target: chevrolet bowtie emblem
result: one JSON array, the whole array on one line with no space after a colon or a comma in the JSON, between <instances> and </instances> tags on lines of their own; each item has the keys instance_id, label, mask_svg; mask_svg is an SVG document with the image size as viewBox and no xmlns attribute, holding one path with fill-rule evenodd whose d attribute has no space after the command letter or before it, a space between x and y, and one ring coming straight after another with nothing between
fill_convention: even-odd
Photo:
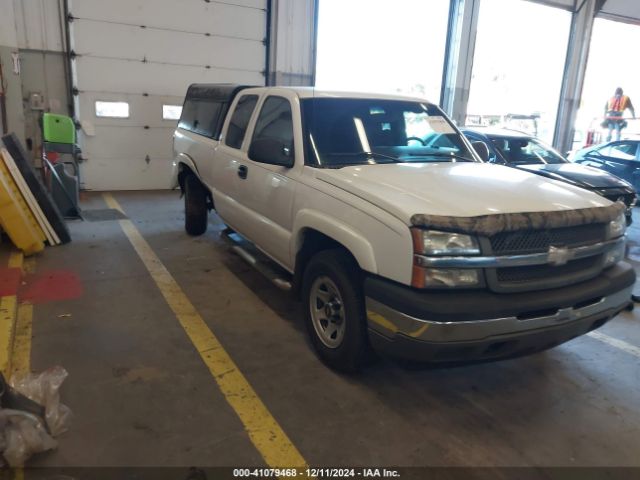
<instances>
[{"instance_id":1,"label":"chevrolet bowtie emblem","mask_svg":"<svg viewBox=\"0 0 640 480\"><path fill-rule=\"evenodd\" d=\"M560 247L550 246L548 252L548 263L554 266L560 266L565 264L573 258L573 254L568 248L564 247Z\"/></svg>"}]
</instances>

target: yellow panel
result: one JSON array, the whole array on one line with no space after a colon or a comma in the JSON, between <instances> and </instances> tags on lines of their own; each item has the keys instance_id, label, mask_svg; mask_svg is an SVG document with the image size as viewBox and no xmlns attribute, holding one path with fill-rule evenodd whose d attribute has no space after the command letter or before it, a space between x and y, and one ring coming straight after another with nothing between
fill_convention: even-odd
<instances>
[{"instance_id":1,"label":"yellow panel","mask_svg":"<svg viewBox=\"0 0 640 480\"><path fill-rule=\"evenodd\" d=\"M3 162L0 160L0 224L7 233L15 245L27 255L31 255L44 249L45 234L39 226L31 211L25 202L23 197Z\"/></svg>"}]
</instances>

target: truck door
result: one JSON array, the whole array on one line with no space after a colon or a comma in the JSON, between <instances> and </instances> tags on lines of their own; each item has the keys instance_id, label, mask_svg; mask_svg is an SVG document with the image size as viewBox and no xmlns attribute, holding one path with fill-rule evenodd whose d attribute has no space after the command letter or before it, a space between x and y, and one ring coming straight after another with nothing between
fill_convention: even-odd
<instances>
[{"instance_id":1,"label":"truck door","mask_svg":"<svg viewBox=\"0 0 640 480\"><path fill-rule=\"evenodd\" d=\"M261 248L288 269L291 265L289 254L289 245L292 227L292 207L296 183L290 175L297 169L251 160L247 154L240 177L237 198L246 213L237 228L250 239L258 242ZM300 125L299 110L294 111L288 92L283 92L281 96L272 95L267 97L262 104L252 132L252 140L269 138L279 140L285 145L285 149L294 157L296 166L300 166L302 162L302 147L294 145L294 124Z\"/></svg>"},{"instance_id":2,"label":"truck door","mask_svg":"<svg viewBox=\"0 0 640 480\"><path fill-rule=\"evenodd\" d=\"M215 158L211 166L211 181L214 188L214 201L217 213L221 216L224 221L234 228L240 229L238 225L241 221L243 213L237 200L239 185L241 165L246 164L246 149L245 140L246 132L259 98L257 94L244 94L239 97L229 113L225 132L215 153Z\"/></svg>"}]
</instances>

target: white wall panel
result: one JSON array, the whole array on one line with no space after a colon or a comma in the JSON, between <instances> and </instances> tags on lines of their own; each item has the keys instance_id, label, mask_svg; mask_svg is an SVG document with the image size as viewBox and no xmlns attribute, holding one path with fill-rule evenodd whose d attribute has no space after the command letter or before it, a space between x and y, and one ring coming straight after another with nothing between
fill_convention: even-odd
<instances>
[{"instance_id":1,"label":"white wall panel","mask_svg":"<svg viewBox=\"0 0 640 480\"><path fill-rule=\"evenodd\" d=\"M102 190L169 188L172 159L172 135L177 122L162 120L162 104L182 104L188 86L193 83L239 83L263 86L266 52L263 42L266 35L266 0L224 0L241 6L191 0L71 0L70 11L74 18L71 24L72 46L77 55L74 61L74 75L79 93L77 100L78 117L83 125L92 124L95 135L81 135L83 151L88 160L82 165L84 188ZM94 104L96 100L128 101L130 105L130 117L126 119L96 118Z\"/></svg>"},{"instance_id":2,"label":"white wall panel","mask_svg":"<svg viewBox=\"0 0 640 480\"><path fill-rule=\"evenodd\" d=\"M264 85L264 76L260 73L243 72L227 70L207 69L199 67L187 67L135 62L126 62L119 60L107 60L88 57L81 57L75 60L78 80L78 88L82 91L101 91L131 93L146 93L160 95L184 95L190 83L238 83L252 85Z\"/></svg>"},{"instance_id":3,"label":"white wall panel","mask_svg":"<svg viewBox=\"0 0 640 480\"><path fill-rule=\"evenodd\" d=\"M95 127L95 135L84 138L84 155L88 160L82 164L83 174L83 186L88 189L103 190L119 190L161 188L168 188L172 162L172 134L178 122L162 120L162 104L182 104L182 96L152 96L94 93L82 95L80 106L80 116L84 122L89 122ZM127 101L130 107L130 117L126 119L100 118L95 116L95 100L106 101Z\"/></svg>"},{"instance_id":4,"label":"white wall panel","mask_svg":"<svg viewBox=\"0 0 640 480\"><path fill-rule=\"evenodd\" d=\"M175 96L154 95L148 96L133 94L119 94L109 93L93 92L83 96L83 100L80 106L80 114L84 121L86 120L98 125L122 127L136 126L165 127L175 127L177 121L168 121L162 119L162 104L182 105L184 99L183 95ZM95 117L95 101L120 102L125 102L129 103L130 109L130 114L129 118L120 118L120 119L100 117Z\"/></svg>"},{"instance_id":5,"label":"white wall panel","mask_svg":"<svg viewBox=\"0 0 640 480\"><path fill-rule=\"evenodd\" d=\"M234 0L227 2L252 7L248 8L219 3L190 0L73 0L71 4L71 12L75 17L96 19L102 21L117 22L154 27L159 27L194 32L211 33L252 38L262 40L265 34L265 18L266 0L242 1Z\"/></svg>"},{"instance_id":6,"label":"white wall panel","mask_svg":"<svg viewBox=\"0 0 640 480\"><path fill-rule=\"evenodd\" d=\"M201 35L189 35L168 31L156 31L111 24L88 22L79 22L74 27L74 34L77 42L76 53L81 56L85 55L90 57L101 56L126 59L146 59L150 61L201 66L221 67L225 69L234 69L259 73L264 67L265 54L263 42L240 40L223 37L208 37ZM103 39L109 38L108 43Z\"/></svg>"},{"instance_id":7,"label":"white wall panel","mask_svg":"<svg viewBox=\"0 0 640 480\"><path fill-rule=\"evenodd\" d=\"M170 189L169 179L171 175L171 168L172 158L152 158L148 164L145 161L128 157L107 158L93 157L81 165L81 170L84 182L82 187L98 191L121 190L145 190ZM149 135L138 136L136 140L151 143L157 141Z\"/></svg>"}]
</instances>

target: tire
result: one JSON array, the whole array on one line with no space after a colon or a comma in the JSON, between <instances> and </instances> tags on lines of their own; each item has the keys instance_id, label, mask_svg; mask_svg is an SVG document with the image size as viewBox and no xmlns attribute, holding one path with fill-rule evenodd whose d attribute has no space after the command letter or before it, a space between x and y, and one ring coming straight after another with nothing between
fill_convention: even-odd
<instances>
[{"instance_id":1,"label":"tire","mask_svg":"<svg viewBox=\"0 0 640 480\"><path fill-rule=\"evenodd\" d=\"M369 345L366 324L366 317L360 270L353 258L344 251L339 249L322 251L314 256L306 267L303 277L303 298L306 328L311 342L320 359L331 368L344 372L357 372L366 364L369 357Z\"/></svg>"},{"instance_id":2,"label":"tire","mask_svg":"<svg viewBox=\"0 0 640 480\"><path fill-rule=\"evenodd\" d=\"M185 229L188 234L192 236L198 236L204 234L207 229L208 218L207 199L207 194L205 188L197 177L193 174L188 174L185 179Z\"/></svg>"}]
</instances>

